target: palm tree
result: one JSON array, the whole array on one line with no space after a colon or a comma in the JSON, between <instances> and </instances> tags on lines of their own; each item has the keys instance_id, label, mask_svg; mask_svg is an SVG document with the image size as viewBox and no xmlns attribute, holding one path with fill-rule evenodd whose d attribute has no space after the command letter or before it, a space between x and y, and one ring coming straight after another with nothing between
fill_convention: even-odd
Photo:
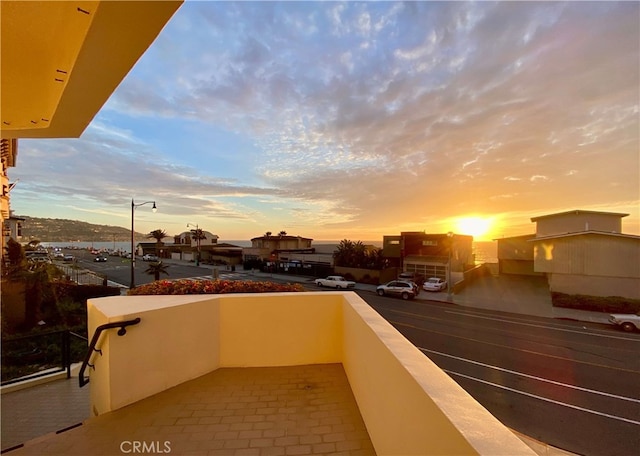
<instances>
[{"instance_id":1,"label":"palm tree","mask_svg":"<svg viewBox=\"0 0 640 456\"><path fill-rule=\"evenodd\" d=\"M165 231L160 229L156 229L146 235L147 240L148 239L156 239L156 254L158 257L159 248L162 244L162 239L166 238L168 236Z\"/></svg>"},{"instance_id":2,"label":"palm tree","mask_svg":"<svg viewBox=\"0 0 640 456\"><path fill-rule=\"evenodd\" d=\"M336 266L350 266L350 260L353 254L354 246L352 241L345 239L343 239L337 247L337 250L333 253L334 261Z\"/></svg>"},{"instance_id":3,"label":"palm tree","mask_svg":"<svg viewBox=\"0 0 640 456\"><path fill-rule=\"evenodd\" d=\"M200 265L199 264L200 258L200 241L202 240L206 240L206 236L203 231L202 229L199 228L195 229L190 230L190 231L192 235L192 239L196 240L197 245L197 249L196 266Z\"/></svg>"},{"instance_id":4,"label":"palm tree","mask_svg":"<svg viewBox=\"0 0 640 456\"><path fill-rule=\"evenodd\" d=\"M280 231L278 235L281 237L283 237L287 235L287 232L283 230L281 231Z\"/></svg>"},{"instance_id":5,"label":"palm tree","mask_svg":"<svg viewBox=\"0 0 640 456\"><path fill-rule=\"evenodd\" d=\"M271 231L267 231L265 234L265 237L269 237L273 234L272 233Z\"/></svg>"},{"instance_id":6,"label":"palm tree","mask_svg":"<svg viewBox=\"0 0 640 456\"><path fill-rule=\"evenodd\" d=\"M145 272L146 274L153 275L156 281L160 280L160 274L162 273L168 275L167 269L169 266L162 263L162 260L157 262L150 262Z\"/></svg>"}]
</instances>

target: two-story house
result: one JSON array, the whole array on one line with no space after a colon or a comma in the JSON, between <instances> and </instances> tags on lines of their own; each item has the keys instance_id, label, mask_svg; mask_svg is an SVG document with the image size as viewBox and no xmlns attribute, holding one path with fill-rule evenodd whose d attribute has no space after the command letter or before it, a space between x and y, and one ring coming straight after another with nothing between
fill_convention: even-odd
<instances>
[{"instance_id":1,"label":"two-story house","mask_svg":"<svg viewBox=\"0 0 640 456\"><path fill-rule=\"evenodd\" d=\"M620 296L629 298L640 299L640 236L626 234L622 234L622 219L628 215L623 213L577 210L563 212L535 217L530 220L536 224L536 234L498 239L498 252L499 268L501 273L546 275L550 290L568 294L579 294L597 296Z\"/></svg>"},{"instance_id":2,"label":"two-story house","mask_svg":"<svg viewBox=\"0 0 640 456\"><path fill-rule=\"evenodd\" d=\"M310 254L316 251L311 245L312 239L299 236L265 234L265 235L251 239L252 247L243 249L243 261L253 260L274 261L280 260L280 254L301 254L306 253Z\"/></svg>"},{"instance_id":3,"label":"two-story house","mask_svg":"<svg viewBox=\"0 0 640 456\"><path fill-rule=\"evenodd\" d=\"M430 234L423 232L401 232L400 235L383 236L383 254L390 267L397 267L407 272L415 272L422 275L426 278L431 277L448 278L448 269L450 264L452 282L454 283L462 279L464 271L474 266L474 258L472 252L472 236L451 233L437 234Z\"/></svg>"}]
</instances>

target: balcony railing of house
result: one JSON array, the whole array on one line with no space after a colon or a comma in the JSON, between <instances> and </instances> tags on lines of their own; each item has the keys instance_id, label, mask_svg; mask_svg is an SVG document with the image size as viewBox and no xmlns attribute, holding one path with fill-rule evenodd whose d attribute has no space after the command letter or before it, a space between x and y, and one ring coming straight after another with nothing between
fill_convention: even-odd
<instances>
[{"instance_id":1,"label":"balcony railing of house","mask_svg":"<svg viewBox=\"0 0 640 456\"><path fill-rule=\"evenodd\" d=\"M39 334L16 337L2 338L2 380L1 385L3 386L67 371L67 378L71 378L71 364L80 360L79 353L83 352L86 346L87 338L68 330L58 330Z\"/></svg>"},{"instance_id":2,"label":"balcony railing of house","mask_svg":"<svg viewBox=\"0 0 640 456\"><path fill-rule=\"evenodd\" d=\"M84 375L86 368L90 367L95 370L95 365L91 364L91 361L95 353L102 355L102 350L97 348L97 345L103 332L109 329L119 328L117 332L117 336L124 336L127 332L126 327L139 324L141 320L139 317L134 319L125 321L108 323L98 326L94 332L82 365L79 372L79 386L82 387L89 383L89 378Z\"/></svg>"},{"instance_id":3,"label":"balcony railing of house","mask_svg":"<svg viewBox=\"0 0 640 456\"><path fill-rule=\"evenodd\" d=\"M376 452L382 454L534 454L528 447L353 292L324 292L209 295L115 296L88 300L89 329L105 324L117 326L126 320L138 315L146 321L124 338L107 331L102 342L102 354L92 372L91 409L94 417L116 410L221 368L230 367L267 367L341 363ZM131 366L148 375L131 376L129 370Z\"/></svg>"}]
</instances>

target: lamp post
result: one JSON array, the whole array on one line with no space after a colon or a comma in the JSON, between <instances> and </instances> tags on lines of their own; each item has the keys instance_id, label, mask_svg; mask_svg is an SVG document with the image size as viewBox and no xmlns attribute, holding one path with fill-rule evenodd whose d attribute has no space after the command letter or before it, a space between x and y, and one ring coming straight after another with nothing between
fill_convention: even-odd
<instances>
[{"instance_id":1,"label":"lamp post","mask_svg":"<svg viewBox=\"0 0 640 456\"><path fill-rule=\"evenodd\" d=\"M200 232L198 224L187 223L187 227L194 226L196 227L195 233L196 237L197 245L197 254L195 264L196 262L196 266L199 266L200 254Z\"/></svg>"},{"instance_id":2,"label":"lamp post","mask_svg":"<svg viewBox=\"0 0 640 456\"><path fill-rule=\"evenodd\" d=\"M131 252L130 275L130 289L135 288L135 278L134 273L135 263L134 240L134 216L135 208L147 204L153 204L152 211L155 213L157 209L155 201L149 201L139 204L135 204L132 198L131 205Z\"/></svg>"},{"instance_id":3,"label":"lamp post","mask_svg":"<svg viewBox=\"0 0 640 456\"><path fill-rule=\"evenodd\" d=\"M447 302L452 302L451 278L451 272L452 250L452 245L454 233L449 231L447 234L448 240L448 256L447 279Z\"/></svg>"}]
</instances>

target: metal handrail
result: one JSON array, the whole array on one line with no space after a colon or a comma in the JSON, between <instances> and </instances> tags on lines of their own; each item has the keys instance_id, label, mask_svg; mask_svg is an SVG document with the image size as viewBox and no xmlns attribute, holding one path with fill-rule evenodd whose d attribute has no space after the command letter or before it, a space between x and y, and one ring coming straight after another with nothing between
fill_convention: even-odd
<instances>
[{"instance_id":1,"label":"metal handrail","mask_svg":"<svg viewBox=\"0 0 640 456\"><path fill-rule=\"evenodd\" d=\"M91 358L94 352L98 352L102 354L101 350L96 348L97 343L102 332L109 329L116 328L121 328L117 331L118 336L124 336L126 333L126 327L140 323L141 319L138 317L134 319L118 322L114 322L101 325L97 327L94 333L79 373L79 386L82 387L89 383L89 377L85 378L84 373L87 366L95 369L95 365L90 364Z\"/></svg>"}]
</instances>

